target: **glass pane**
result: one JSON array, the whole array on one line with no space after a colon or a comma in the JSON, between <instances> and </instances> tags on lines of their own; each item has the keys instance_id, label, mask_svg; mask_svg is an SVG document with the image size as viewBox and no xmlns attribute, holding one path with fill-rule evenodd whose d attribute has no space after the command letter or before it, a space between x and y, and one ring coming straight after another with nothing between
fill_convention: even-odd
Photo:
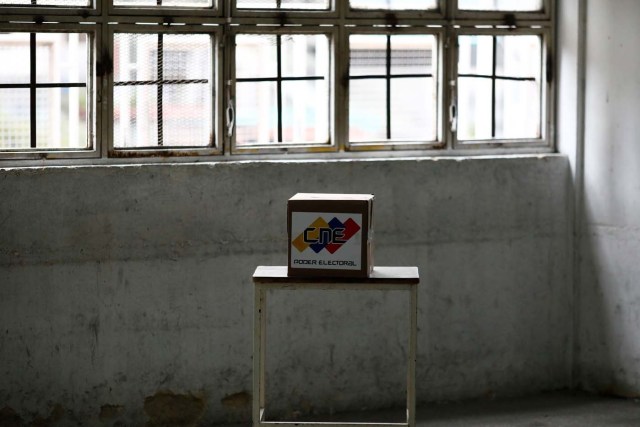
<instances>
[{"instance_id":1,"label":"glass pane","mask_svg":"<svg viewBox=\"0 0 640 427\"><path fill-rule=\"evenodd\" d=\"M541 37L532 35L521 35L519 36L500 36L496 37L496 73L498 76L519 77L526 77L539 78L541 71Z\"/></svg>"},{"instance_id":2,"label":"glass pane","mask_svg":"<svg viewBox=\"0 0 640 427\"><path fill-rule=\"evenodd\" d=\"M38 149L87 148L87 107L86 90L82 88L45 88L36 90L36 143Z\"/></svg>"},{"instance_id":3,"label":"glass pane","mask_svg":"<svg viewBox=\"0 0 640 427\"><path fill-rule=\"evenodd\" d=\"M391 81L391 138L414 141L432 141L436 139L435 95L433 85L433 78L398 78Z\"/></svg>"},{"instance_id":4,"label":"glass pane","mask_svg":"<svg viewBox=\"0 0 640 427\"><path fill-rule=\"evenodd\" d=\"M114 144L115 148L140 147L182 147L186 146L199 147L207 146L213 142L212 79L213 72L212 37L207 34L123 34L115 34L114 47Z\"/></svg>"},{"instance_id":5,"label":"glass pane","mask_svg":"<svg viewBox=\"0 0 640 427\"><path fill-rule=\"evenodd\" d=\"M211 80L212 76L212 36L205 34L163 34L163 71L165 80L175 79L178 80ZM157 70L155 74L157 79Z\"/></svg>"},{"instance_id":6,"label":"glass pane","mask_svg":"<svg viewBox=\"0 0 640 427\"><path fill-rule=\"evenodd\" d=\"M35 3L30 0L0 0L0 5L15 5L24 6L24 5L37 7L40 6L47 6L76 7L80 6L85 7L89 7L93 4L88 0L36 0Z\"/></svg>"},{"instance_id":7,"label":"glass pane","mask_svg":"<svg viewBox=\"0 0 640 427\"><path fill-rule=\"evenodd\" d=\"M87 148L88 140L87 128L88 122L88 93L86 89L88 61L88 35L81 33L35 33L36 60L34 77L36 84L63 85L67 84L80 85L80 87L62 87L42 88L37 86L33 89L36 100L34 108L36 130L35 135L37 149L48 149ZM22 88L1 89L0 110L0 148L10 149L14 148L31 149L31 90L26 87ZM0 67L0 84L10 84L27 85L32 81L30 55L32 37L30 33L0 33L0 62L11 66Z\"/></svg>"},{"instance_id":8,"label":"glass pane","mask_svg":"<svg viewBox=\"0 0 640 427\"><path fill-rule=\"evenodd\" d=\"M0 149L24 149L30 147L30 89L4 89L0 88Z\"/></svg>"},{"instance_id":9,"label":"glass pane","mask_svg":"<svg viewBox=\"0 0 640 427\"><path fill-rule=\"evenodd\" d=\"M30 81L30 33L0 33L0 64L12 64L12 66L0 66L0 82L5 84L16 83L28 84Z\"/></svg>"},{"instance_id":10,"label":"glass pane","mask_svg":"<svg viewBox=\"0 0 640 427\"><path fill-rule=\"evenodd\" d=\"M391 37L391 74L395 75L412 74L432 74L432 64L436 45L434 36L428 35L395 35Z\"/></svg>"},{"instance_id":11,"label":"glass pane","mask_svg":"<svg viewBox=\"0 0 640 427\"><path fill-rule=\"evenodd\" d=\"M329 0L280 0L279 2L276 0L237 0L237 7L240 9L287 9L310 10L328 10L330 6Z\"/></svg>"},{"instance_id":12,"label":"glass pane","mask_svg":"<svg viewBox=\"0 0 640 427\"><path fill-rule=\"evenodd\" d=\"M114 82L141 81L148 81L156 78L158 62L157 58L158 46L158 34L134 34L116 33L114 36Z\"/></svg>"},{"instance_id":13,"label":"glass pane","mask_svg":"<svg viewBox=\"0 0 640 427\"><path fill-rule=\"evenodd\" d=\"M256 144L268 144L276 142L278 137L277 126L277 88L275 82L238 82L236 86L236 145L241 146Z\"/></svg>"},{"instance_id":14,"label":"glass pane","mask_svg":"<svg viewBox=\"0 0 640 427\"><path fill-rule=\"evenodd\" d=\"M136 147L157 146L158 136L157 115L157 86L120 86L114 87L114 147L119 148Z\"/></svg>"},{"instance_id":15,"label":"glass pane","mask_svg":"<svg viewBox=\"0 0 640 427\"><path fill-rule=\"evenodd\" d=\"M433 80L430 76L433 72L432 61L436 44L434 36L422 34L384 35L350 35L350 140L355 142L387 140L387 84L384 80L361 77L368 76L386 76L389 65L390 93L390 139L417 141L431 140L435 139L435 95L433 87ZM390 64L387 63L387 48L388 42L390 47ZM414 77L395 77L410 75Z\"/></svg>"},{"instance_id":16,"label":"glass pane","mask_svg":"<svg viewBox=\"0 0 640 427\"><path fill-rule=\"evenodd\" d=\"M477 139L491 139L492 135L492 86L491 79L479 78L470 78L460 77L458 80L458 138L462 140Z\"/></svg>"},{"instance_id":17,"label":"glass pane","mask_svg":"<svg viewBox=\"0 0 640 427\"><path fill-rule=\"evenodd\" d=\"M213 143L212 125L211 86L208 84L175 85L164 85L163 90L163 146L167 147L172 146L206 146Z\"/></svg>"},{"instance_id":18,"label":"glass pane","mask_svg":"<svg viewBox=\"0 0 640 427\"><path fill-rule=\"evenodd\" d=\"M536 82L522 81L497 80L496 85L496 138L512 139L521 138L540 138L540 93L539 86Z\"/></svg>"},{"instance_id":19,"label":"glass pane","mask_svg":"<svg viewBox=\"0 0 640 427\"><path fill-rule=\"evenodd\" d=\"M281 37L282 67L282 75L286 77L320 76L325 78L328 74L329 60L329 39L324 35L287 35Z\"/></svg>"},{"instance_id":20,"label":"glass pane","mask_svg":"<svg viewBox=\"0 0 640 427\"><path fill-rule=\"evenodd\" d=\"M237 117L236 144L240 146L254 144L328 142L329 69L329 38L325 35L293 34L269 35L249 35L236 35L236 111ZM281 49L280 77L278 75L278 42ZM265 79L268 81L243 81L243 79ZM282 133L278 133L278 122L280 122ZM281 99L282 103L279 113L278 99ZM280 87L277 81L282 78Z\"/></svg>"},{"instance_id":21,"label":"glass pane","mask_svg":"<svg viewBox=\"0 0 640 427\"><path fill-rule=\"evenodd\" d=\"M328 133L329 105L327 96L328 88L326 80L318 80L314 81L285 81L282 86L283 96L283 115L282 119L283 135L283 142L292 143L327 143L329 138Z\"/></svg>"},{"instance_id":22,"label":"glass pane","mask_svg":"<svg viewBox=\"0 0 640 427\"><path fill-rule=\"evenodd\" d=\"M351 142L374 141L386 140L386 82L382 79L366 79L364 80L351 80L349 94L349 139Z\"/></svg>"},{"instance_id":23,"label":"glass pane","mask_svg":"<svg viewBox=\"0 0 640 427\"><path fill-rule=\"evenodd\" d=\"M193 8L209 8L213 6L213 0L114 0L114 6L133 7L170 7Z\"/></svg>"},{"instance_id":24,"label":"glass pane","mask_svg":"<svg viewBox=\"0 0 640 427\"><path fill-rule=\"evenodd\" d=\"M460 36L458 106L458 137L463 140L476 139L493 139L540 138L540 130L542 43L541 37L536 35L512 35L507 36ZM474 74L485 78L473 78Z\"/></svg>"},{"instance_id":25,"label":"glass pane","mask_svg":"<svg viewBox=\"0 0 640 427\"><path fill-rule=\"evenodd\" d=\"M543 0L459 0L459 9L464 10L502 11L541 11L543 6Z\"/></svg>"},{"instance_id":26,"label":"glass pane","mask_svg":"<svg viewBox=\"0 0 640 427\"><path fill-rule=\"evenodd\" d=\"M36 36L36 83L86 83L87 79L88 49L87 42L88 38L86 34L70 33L38 33Z\"/></svg>"},{"instance_id":27,"label":"glass pane","mask_svg":"<svg viewBox=\"0 0 640 427\"><path fill-rule=\"evenodd\" d=\"M372 75L386 75L387 45L387 35L373 34L375 35L352 35L349 37L350 57L350 67L349 72L351 76Z\"/></svg>"},{"instance_id":28,"label":"glass pane","mask_svg":"<svg viewBox=\"0 0 640 427\"><path fill-rule=\"evenodd\" d=\"M235 39L236 43L236 78L262 78L266 77L277 78L277 37L274 35L244 35L237 35Z\"/></svg>"},{"instance_id":29,"label":"glass pane","mask_svg":"<svg viewBox=\"0 0 640 427\"><path fill-rule=\"evenodd\" d=\"M491 75L493 67L493 36L479 36L473 35L471 36L460 36L458 40L459 49L458 68L458 74L472 74Z\"/></svg>"},{"instance_id":30,"label":"glass pane","mask_svg":"<svg viewBox=\"0 0 640 427\"><path fill-rule=\"evenodd\" d=\"M349 4L352 9L372 9L395 10L435 10L437 7L437 0L350 0Z\"/></svg>"}]
</instances>

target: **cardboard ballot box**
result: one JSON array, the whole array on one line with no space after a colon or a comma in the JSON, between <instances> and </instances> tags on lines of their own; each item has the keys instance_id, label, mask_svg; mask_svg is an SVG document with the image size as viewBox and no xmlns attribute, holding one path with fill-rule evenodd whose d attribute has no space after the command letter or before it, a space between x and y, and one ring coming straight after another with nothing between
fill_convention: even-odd
<instances>
[{"instance_id":1,"label":"cardboard ballot box","mask_svg":"<svg viewBox=\"0 0 640 427\"><path fill-rule=\"evenodd\" d=\"M325 277L368 277L373 268L372 245L373 247L372 212L374 195L368 194L340 194L298 193L288 201L288 276Z\"/></svg>"}]
</instances>

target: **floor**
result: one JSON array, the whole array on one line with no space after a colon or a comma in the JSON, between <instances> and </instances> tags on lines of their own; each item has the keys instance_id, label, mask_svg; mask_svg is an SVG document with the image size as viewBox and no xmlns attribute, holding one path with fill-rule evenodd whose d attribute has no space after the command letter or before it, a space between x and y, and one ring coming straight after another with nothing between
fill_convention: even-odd
<instances>
[{"instance_id":1,"label":"floor","mask_svg":"<svg viewBox=\"0 0 640 427\"><path fill-rule=\"evenodd\" d=\"M504 400L483 400L461 403L436 404L419 407L417 413L417 427L595 427L622 426L640 427L640 399L623 399L590 395L585 393L558 392L523 398ZM312 420L316 421L336 421L383 422L398 422L398 411L382 411L356 414L349 414Z\"/></svg>"},{"instance_id":2,"label":"floor","mask_svg":"<svg viewBox=\"0 0 640 427\"><path fill-rule=\"evenodd\" d=\"M419 408L417 414L418 426L441 427L465 427L470 426L481 427L573 427L640 426L640 400L602 397L585 394L555 393L522 399L442 405Z\"/></svg>"}]
</instances>

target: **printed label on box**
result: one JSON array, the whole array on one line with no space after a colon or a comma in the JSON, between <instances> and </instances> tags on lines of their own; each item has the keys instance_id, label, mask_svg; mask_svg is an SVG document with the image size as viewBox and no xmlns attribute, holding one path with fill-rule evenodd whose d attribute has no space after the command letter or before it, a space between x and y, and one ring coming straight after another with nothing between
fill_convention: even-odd
<instances>
[{"instance_id":1,"label":"printed label on box","mask_svg":"<svg viewBox=\"0 0 640 427\"><path fill-rule=\"evenodd\" d=\"M292 212L291 219L291 257L290 264L292 268L319 269L361 270L362 215L356 213Z\"/></svg>"}]
</instances>

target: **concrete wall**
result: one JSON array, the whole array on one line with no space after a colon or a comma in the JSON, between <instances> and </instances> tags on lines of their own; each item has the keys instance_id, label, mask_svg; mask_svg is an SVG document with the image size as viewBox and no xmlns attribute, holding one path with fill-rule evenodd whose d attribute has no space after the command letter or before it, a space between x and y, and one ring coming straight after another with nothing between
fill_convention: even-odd
<instances>
[{"instance_id":1,"label":"concrete wall","mask_svg":"<svg viewBox=\"0 0 640 427\"><path fill-rule=\"evenodd\" d=\"M240 421L249 419L252 365L252 272L257 264L286 264L285 200L297 192L375 192L376 263L380 265L419 265L422 277L419 311L418 402L522 394L568 386L571 360L571 266L570 171L566 156L533 156L496 158L298 162L273 162L10 169L0 173L0 418L63 425L159 425L166 421ZM268 396L274 414L289 415L403 405L407 295L390 293L323 293L306 292L274 294L270 301ZM607 240L603 251L633 249L616 228ZM631 204L615 216L631 221ZM634 283L621 281L621 289ZM630 274L635 265L625 264Z\"/></svg>"},{"instance_id":2,"label":"concrete wall","mask_svg":"<svg viewBox=\"0 0 640 427\"><path fill-rule=\"evenodd\" d=\"M627 396L640 396L640 227L640 58L638 54L640 9L640 3L632 0L588 0L587 48L584 161L584 224L580 248L581 252L579 288L580 326L578 365L581 371L580 378L584 388Z\"/></svg>"}]
</instances>

